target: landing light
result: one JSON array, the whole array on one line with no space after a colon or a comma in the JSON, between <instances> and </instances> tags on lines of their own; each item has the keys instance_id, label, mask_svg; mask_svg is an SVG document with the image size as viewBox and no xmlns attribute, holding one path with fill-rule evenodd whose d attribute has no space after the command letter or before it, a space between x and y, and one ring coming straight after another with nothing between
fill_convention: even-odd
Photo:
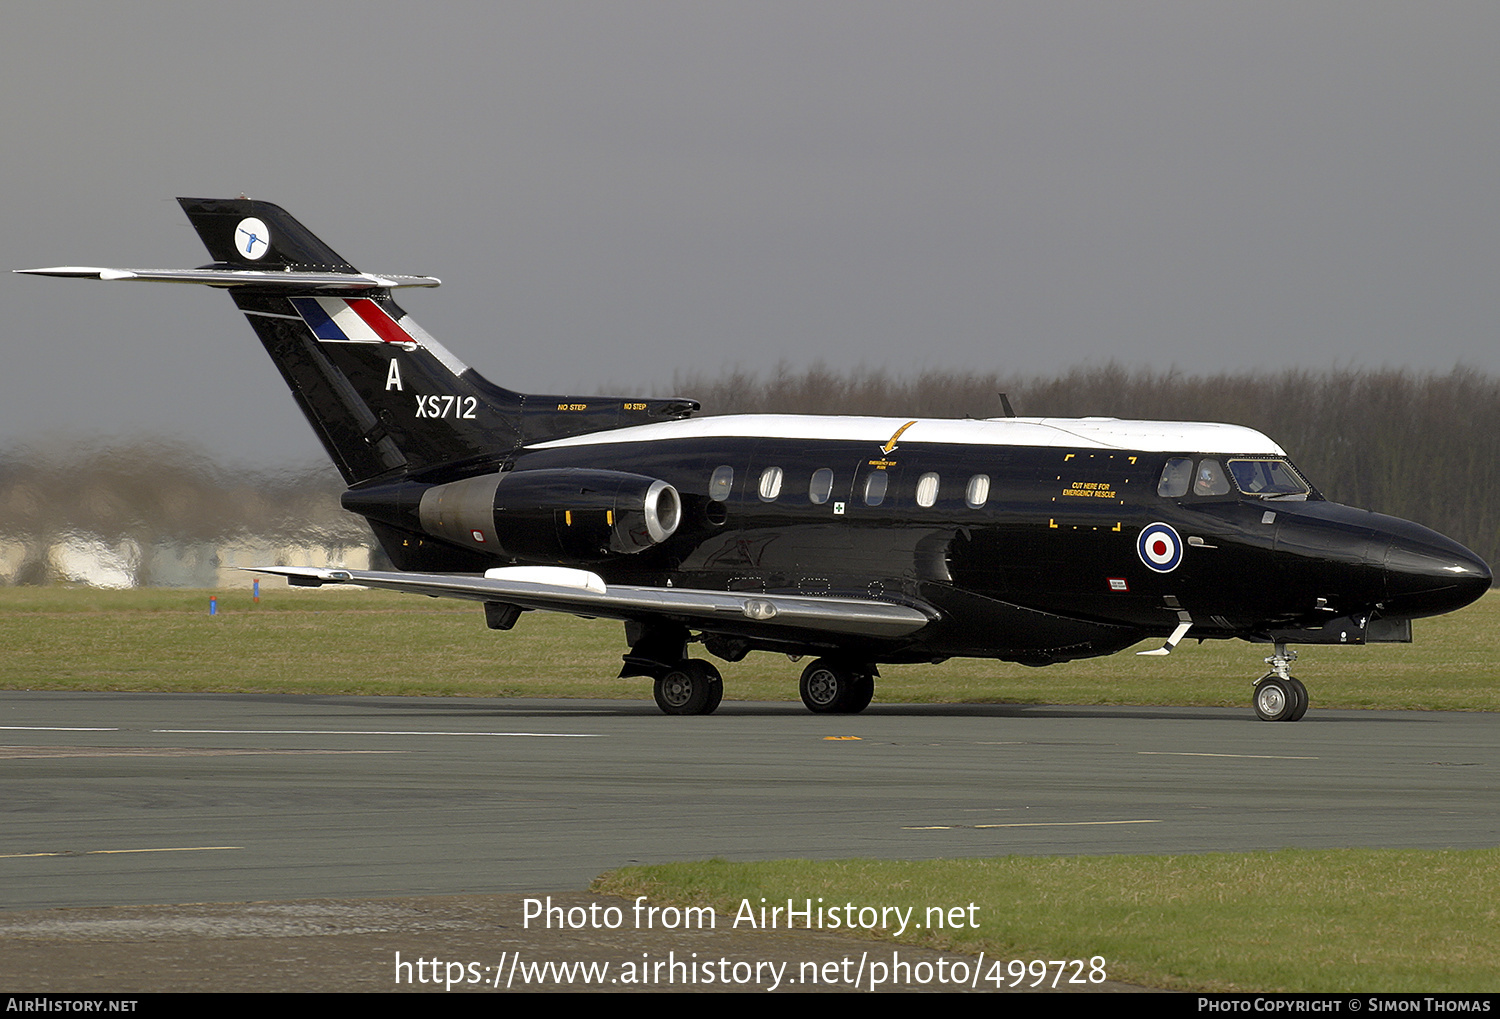
<instances>
[{"instance_id":1,"label":"landing light","mask_svg":"<svg viewBox=\"0 0 1500 1019\"><path fill-rule=\"evenodd\" d=\"M743 609L745 616L753 620L762 621L769 620L777 615L777 609L772 602L760 599L751 599L744 602Z\"/></svg>"}]
</instances>

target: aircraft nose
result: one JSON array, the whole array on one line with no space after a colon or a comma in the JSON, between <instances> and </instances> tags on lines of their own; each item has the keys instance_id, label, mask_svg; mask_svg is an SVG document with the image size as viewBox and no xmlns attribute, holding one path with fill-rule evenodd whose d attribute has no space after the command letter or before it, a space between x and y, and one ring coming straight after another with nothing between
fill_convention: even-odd
<instances>
[{"instance_id":1,"label":"aircraft nose","mask_svg":"<svg viewBox=\"0 0 1500 1019\"><path fill-rule=\"evenodd\" d=\"M1457 610L1475 601L1490 588L1492 580L1491 568L1474 553L1457 542L1429 529L1407 521L1391 521L1387 529L1390 540L1384 558L1386 593L1382 615L1412 618L1435 615Z\"/></svg>"}]
</instances>

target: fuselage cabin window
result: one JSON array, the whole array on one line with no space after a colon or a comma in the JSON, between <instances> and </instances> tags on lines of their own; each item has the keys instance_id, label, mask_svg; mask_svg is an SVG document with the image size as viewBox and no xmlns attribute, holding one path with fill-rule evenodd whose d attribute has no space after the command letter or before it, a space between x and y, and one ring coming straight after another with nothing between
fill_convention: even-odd
<instances>
[{"instance_id":1,"label":"fuselage cabin window","mask_svg":"<svg viewBox=\"0 0 1500 1019\"><path fill-rule=\"evenodd\" d=\"M990 479L988 475L973 475L968 481L965 492L966 504L971 508L977 509L983 507L987 502L989 493Z\"/></svg>"},{"instance_id":2,"label":"fuselage cabin window","mask_svg":"<svg viewBox=\"0 0 1500 1019\"><path fill-rule=\"evenodd\" d=\"M867 506L880 506L884 500L889 481L889 476L886 472L878 470L868 474L864 488L864 501Z\"/></svg>"},{"instance_id":3,"label":"fuselage cabin window","mask_svg":"<svg viewBox=\"0 0 1500 1019\"><path fill-rule=\"evenodd\" d=\"M732 467L725 465L715 469L711 477L709 488L709 496L713 501L722 502L728 499L733 483L734 471Z\"/></svg>"},{"instance_id":4,"label":"fuselage cabin window","mask_svg":"<svg viewBox=\"0 0 1500 1019\"><path fill-rule=\"evenodd\" d=\"M939 488L939 474L930 472L922 474L918 481L916 491L916 501L920 507L929 508L935 504Z\"/></svg>"},{"instance_id":5,"label":"fuselage cabin window","mask_svg":"<svg viewBox=\"0 0 1500 1019\"><path fill-rule=\"evenodd\" d=\"M765 469L761 474L758 487L759 498L763 501L768 502L775 501L779 495L782 486L783 476L783 469L777 465Z\"/></svg>"},{"instance_id":6,"label":"fuselage cabin window","mask_svg":"<svg viewBox=\"0 0 1500 1019\"><path fill-rule=\"evenodd\" d=\"M834 480L834 473L831 469L823 468L814 472L809 485L809 499L811 503L821 505L826 503L831 496Z\"/></svg>"}]
</instances>

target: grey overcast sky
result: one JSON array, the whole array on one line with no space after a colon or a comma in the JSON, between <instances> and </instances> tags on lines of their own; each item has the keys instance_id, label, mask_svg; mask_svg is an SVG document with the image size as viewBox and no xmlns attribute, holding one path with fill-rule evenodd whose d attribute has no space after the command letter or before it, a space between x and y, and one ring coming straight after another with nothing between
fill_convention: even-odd
<instances>
[{"instance_id":1,"label":"grey overcast sky","mask_svg":"<svg viewBox=\"0 0 1500 1019\"><path fill-rule=\"evenodd\" d=\"M282 204L362 269L440 275L442 289L406 294L402 304L447 346L496 382L529 391L667 390L674 371L767 370L776 365L1051 373L1103 361L1182 371L1397 366L1445 372L1460 363L1500 373L1500 3L1485 2L1005 2L820 2L816 0L419 3L370 0L100 3L9 4L0 20L4 268L68 264L180 267L208 260L172 197L249 195ZM64 281L5 275L0 450L52 437L152 433L200 442L218 456L265 462L315 459L320 451L251 331L223 294L201 288Z\"/></svg>"}]
</instances>

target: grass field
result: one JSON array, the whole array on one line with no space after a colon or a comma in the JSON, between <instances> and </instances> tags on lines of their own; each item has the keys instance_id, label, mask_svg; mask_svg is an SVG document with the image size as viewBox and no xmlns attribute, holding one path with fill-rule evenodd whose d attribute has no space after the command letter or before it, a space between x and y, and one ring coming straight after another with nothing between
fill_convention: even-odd
<instances>
[{"instance_id":1,"label":"grass field","mask_svg":"<svg viewBox=\"0 0 1500 1019\"><path fill-rule=\"evenodd\" d=\"M0 588L0 687L31 689L129 690L497 696L650 697L648 681L615 679L625 645L620 624L529 612L511 632L488 631L477 604L371 591L291 589L264 583L258 605L242 590L217 592L218 614L208 615L210 591ZM940 665L882 667L876 702L974 702L1244 706L1268 648L1237 641L1187 642L1166 658L1120 655L1035 669L982 660L953 660ZM1414 644L1303 648L1295 671L1311 689L1313 707L1500 711L1500 595L1490 595L1461 613L1417 622ZM755 654L738 664L722 664L727 699L795 700L801 666L779 655Z\"/></svg>"},{"instance_id":2,"label":"grass field","mask_svg":"<svg viewBox=\"0 0 1500 1019\"><path fill-rule=\"evenodd\" d=\"M1290 851L1174 857L1002 858L988 860L725 863L714 861L612 871L595 886L603 892L650 895L652 903L733 905L743 898L818 897L890 905L976 902L985 920L981 929L939 938L922 931L908 941L1006 959L1107 957L1109 977L1157 987L1210 990L1500 991L1500 852ZM619 624L531 612L508 634L488 631L477 605L350 589L304 591L266 584L257 605L246 590L218 592L218 614L208 615L208 591L0 588L0 688L33 689L647 698L648 681L614 679L624 642ZM1036 670L992 662L954 661L938 666L883 668L875 699L886 701L1213 705L1248 707L1249 689L1267 649L1238 642L1187 643L1166 658L1120 655ZM1415 644L1306 648L1296 670L1311 688L1313 707L1500 711L1500 595L1490 595L1463 612L1417 623ZM771 654L724 666L727 698L795 700L800 665Z\"/></svg>"},{"instance_id":3,"label":"grass field","mask_svg":"<svg viewBox=\"0 0 1500 1019\"><path fill-rule=\"evenodd\" d=\"M929 907L975 904L978 928L869 933L872 941L914 944L1001 960L1086 960L1102 955L1109 980L1176 990L1342 992L1496 992L1500 984L1500 851L1285 850L1273 853L1092 857L1003 857L983 860L702 862L628 868L604 874L593 890L630 897L646 894L652 904L712 905L726 928L740 901L797 902L913 907L919 919ZM1013 985L1004 962L991 974Z\"/></svg>"}]
</instances>

